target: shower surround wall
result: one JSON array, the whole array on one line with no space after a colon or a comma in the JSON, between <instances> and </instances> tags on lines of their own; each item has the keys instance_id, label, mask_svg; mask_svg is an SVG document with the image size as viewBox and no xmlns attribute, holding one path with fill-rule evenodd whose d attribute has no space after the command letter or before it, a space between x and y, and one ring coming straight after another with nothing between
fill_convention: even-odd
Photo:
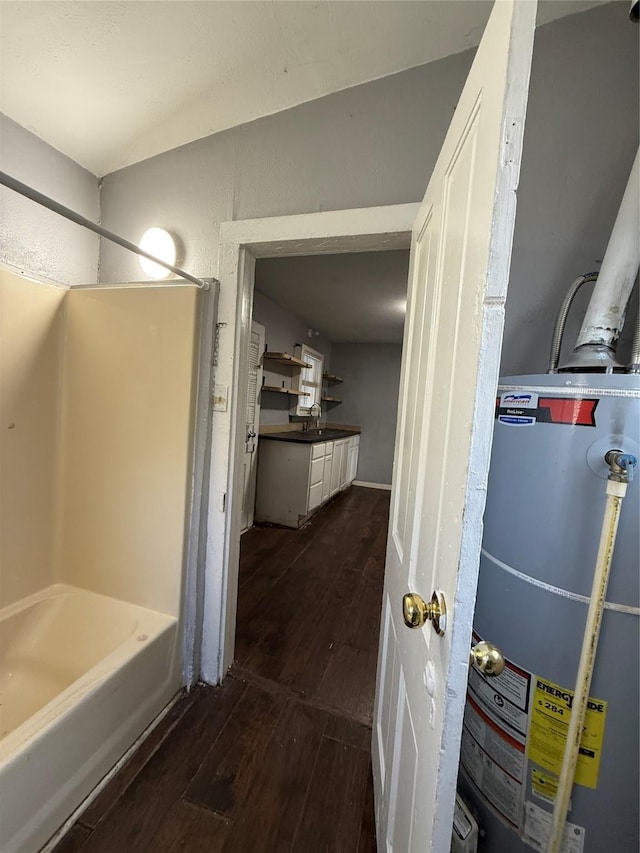
<instances>
[{"instance_id":1,"label":"shower surround wall","mask_svg":"<svg viewBox=\"0 0 640 853\"><path fill-rule=\"evenodd\" d=\"M1 451L0 608L56 582L69 583L178 617L180 612L184 542L190 474L197 290L189 286L153 286L67 290L27 279L1 269Z\"/></svg>"},{"instance_id":2,"label":"shower surround wall","mask_svg":"<svg viewBox=\"0 0 640 853\"><path fill-rule=\"evenodd\" d=\"M67 582L177 617L181 611L186 514L190 487L195 325L198 292L195 287L162 285L130 288L71 290L67 296L62 435L60 577Z\"/></svg>"},{"instance_id":3,"label":"shower surround wall","mask_svg":"<svg viewBox=\"0 0 640 853\"><path fill-rule=\"evenodd\" d=\"M0 285L0 471L0 609L55 582L56 578L56 504L58 480L58 453L60 406L60 382L62 357L64 289L27 280L10 273L3 273Z\"/></svg>"},{"instance_id":4,"label":"shower surround wall","mask_svg":"<svg viewBox=\"0 0 640 853\"><path fill-rule=\"evenodd\" d=\"M66 290L28 280L0 268L1 462L0 649L3 702L0 709L0 787L3 793L0 847L4 853L23 853L38 850L172 698L182 683L182 604L192 469L192 440L196 383L196 334L199 292L192 286L169 285Z\"/></svg>"}]
</instances>

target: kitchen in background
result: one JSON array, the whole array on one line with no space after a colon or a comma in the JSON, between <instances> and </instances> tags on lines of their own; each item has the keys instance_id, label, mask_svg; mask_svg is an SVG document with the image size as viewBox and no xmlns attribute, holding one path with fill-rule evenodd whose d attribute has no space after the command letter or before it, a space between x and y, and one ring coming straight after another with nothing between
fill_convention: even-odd
<instances>
[{"instance_id":1,"label":"kitchen in background","mask_svg":"<svg viewBox=\"0 0 640 853\"><path fill-rule=\"evenodd\" d=\"M262 361L262 377L260 381L257 475L258 503L255 520L284 523L281 513L265 512L265 503L271 506L275 485L266 482L275 469L290 484L297 478L284 470L280 456L312 452L319 472L322 467L320 442L326 447L325 466L333 464L334 476L327 471L325 487L318 485L319 502L308 514L353 481L388 489L391 485L408 269L408 250L351 254L310 256L258 260L256 267L253 320L264 327L266 357ZM315 406L310 419L305 413L309 398L295 396L290 392L303 389L305 377L312 373L292 362L272 358L271 354L304 355L308 348L322 358L323 379L319 406ZM348 435L359 435L359 449L344 449L343 477L335 473L333 438L349 443ZM305 436L318 446L311 452L298 440L308 425L323 432ZM290 440L282 443L263 436L290 433ZM289 511L303 523L308 513ZM335 451L343 452L336 440ZM331 430L343 430L340 436Z\"/></svg>"}]
</instances>

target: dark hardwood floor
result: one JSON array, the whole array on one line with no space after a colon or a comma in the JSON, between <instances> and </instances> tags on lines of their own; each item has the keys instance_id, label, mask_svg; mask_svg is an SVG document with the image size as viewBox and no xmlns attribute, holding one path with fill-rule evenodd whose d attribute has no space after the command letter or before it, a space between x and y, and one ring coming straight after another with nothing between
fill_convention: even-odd
<instances>
[{"instance_id":1,"label":"dark hardwood floor","mask_svg":"<svg viewBox=\"0 0 640 853\"><path fill-rule=\"evenodd\" d=\"M376 853L370 756L371 729L389 499L389 492L353 487L320 511L301 531L257 526L242 537L236 660L221 688L200 686L181 697L128 762L93 801L55 849L55 853L174 853Z\"/></svg>"}]
</instances>

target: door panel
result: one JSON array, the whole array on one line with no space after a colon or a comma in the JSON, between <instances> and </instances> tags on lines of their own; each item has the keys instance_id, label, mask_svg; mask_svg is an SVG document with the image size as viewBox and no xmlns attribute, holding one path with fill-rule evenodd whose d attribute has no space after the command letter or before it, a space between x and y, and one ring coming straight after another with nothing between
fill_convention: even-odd
<instances>
[{"instance_id":1,"label":"door panel","mask_svg":"<svg viewBox=\"0 0 640 853\"><path fill-rule=\"evenodd\" d=\"M393 747L394 758L391 785L395 802L391 812L393 820L388 829L388 841L391 840L391 850L413 849L413 815L415 810L416 784L416 773L418 761L418 746L402 671L400 668L399 674L398 699L396 735Z\"/></svg>"},{"instance_id":2,"label":"door panel","mask_svg":"<svg viewBox=\"0 0 640 853\"><path fill-rule=\"evenodd\" d=\"M331 472L331 496L337 494L340 489L340 478L344 448L344 445L338 441L334 443L333 458Z\"/></svg>"},{"instance_id":3,"label":"door panel","mask_svg":"<svg viewBox=\"0 0 640 853\"><path fill-rule=\"evenodd\" d=\"M342 446L341 451L340 484L340 489L344 489L348 483L349 446L349 439L346 439L341 442Z\"/></svg>"},{"instance_id":4,"label":"door panel","mask_svg":"<svg viewBox=\"0 0 640 853\"><path fill-rule=\"evenodd\" d=\"M322 499L322 480L312 485L310 485L307 509L307 513L321 505Z\"/></svg>"},{"instance_id":5,"label":"door panel","mask_svg":"<svg viewBox=\"0 0 640 853\"><path fill-rule=\"evenodd\" d=\"M333 452L332 452L324 458L324 464L323 483L322 492L322 500L324 501L328 500L331 495L331 475L333 460Z\"/></svg>"},{"instance_id":6,"label":"door panel","mask_svg":"<svg viewBox=\"0 0 640 853\"><path fill-rule=\"evenodd\" d=\"M313 485L321 483L324 475L324 457L313 459L310 466L310 484Z\"/></svg>"},{"instance_id":7,"label":"door panel","mask_svg":"<svg viewBox=\"0 0 640 853\"><path fill-rule=\"evenodd\" d=\"M420 394L407 394L406 407L400 414L400 424L398 433L402 440L396 445L398 477L392 498L391 531L399 559L403 559L405 542L410 540L413 517L411 510L416 500L416 486L418 478L417 457L420 445L412 440L412 435L421 436ZM407 307L410 318L410 339L415 342L411 359L407 359L407 388L418 388L419 376L425 376L425 387L431 387L428 382L432 383L432 375L426 375L427 369L426 358L428 342L434 338L435 325L433 321L437 316L435 300L437 293L433 289L428 291L426 299L414 300L414 305ZM414 264L418 280L434 281L435 266L437 242L434 232L434 212L430 209L425 212L425 221L417 238Z\"/></svg>"},{"instance_id":8,"label":"door panel","mask_svg":"<svg viewBox=\"0 0 640 853\"><path fill-rule=\"evenodd\" d=\"M391 502L373 745L378 849L397 853L442 853L449 850L467 675L499 361L536 10L536 2L503 0L495 5L440 154L413 231L398 424ZM444 635L439 635L428 621L415 631L404 626L402 615L402 596L411 590L429 602L435 590L445 598L447 611Z\"/></svg>"}]
</instances>

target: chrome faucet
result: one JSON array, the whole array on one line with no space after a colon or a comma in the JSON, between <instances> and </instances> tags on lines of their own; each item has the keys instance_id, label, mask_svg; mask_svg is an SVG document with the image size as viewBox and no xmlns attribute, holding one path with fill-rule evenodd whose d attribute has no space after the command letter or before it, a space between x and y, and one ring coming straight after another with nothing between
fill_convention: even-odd
<instances>
[{"instance_id":1,"label":"chrome faucet","mask_svg":"<svg viewBox=\"0 0 640 853\"><path fill-rule=\"evenodd\" d=\"M320 420L322 416L322 411L321 404L316 401L311 406L309 409L309 412L307 420L307 431L311 430L312 422L315 422L315 429L318 430L320 426ZM314 415L314 410L317 406L317 414Z\"/></svg>"}]
</instances>

